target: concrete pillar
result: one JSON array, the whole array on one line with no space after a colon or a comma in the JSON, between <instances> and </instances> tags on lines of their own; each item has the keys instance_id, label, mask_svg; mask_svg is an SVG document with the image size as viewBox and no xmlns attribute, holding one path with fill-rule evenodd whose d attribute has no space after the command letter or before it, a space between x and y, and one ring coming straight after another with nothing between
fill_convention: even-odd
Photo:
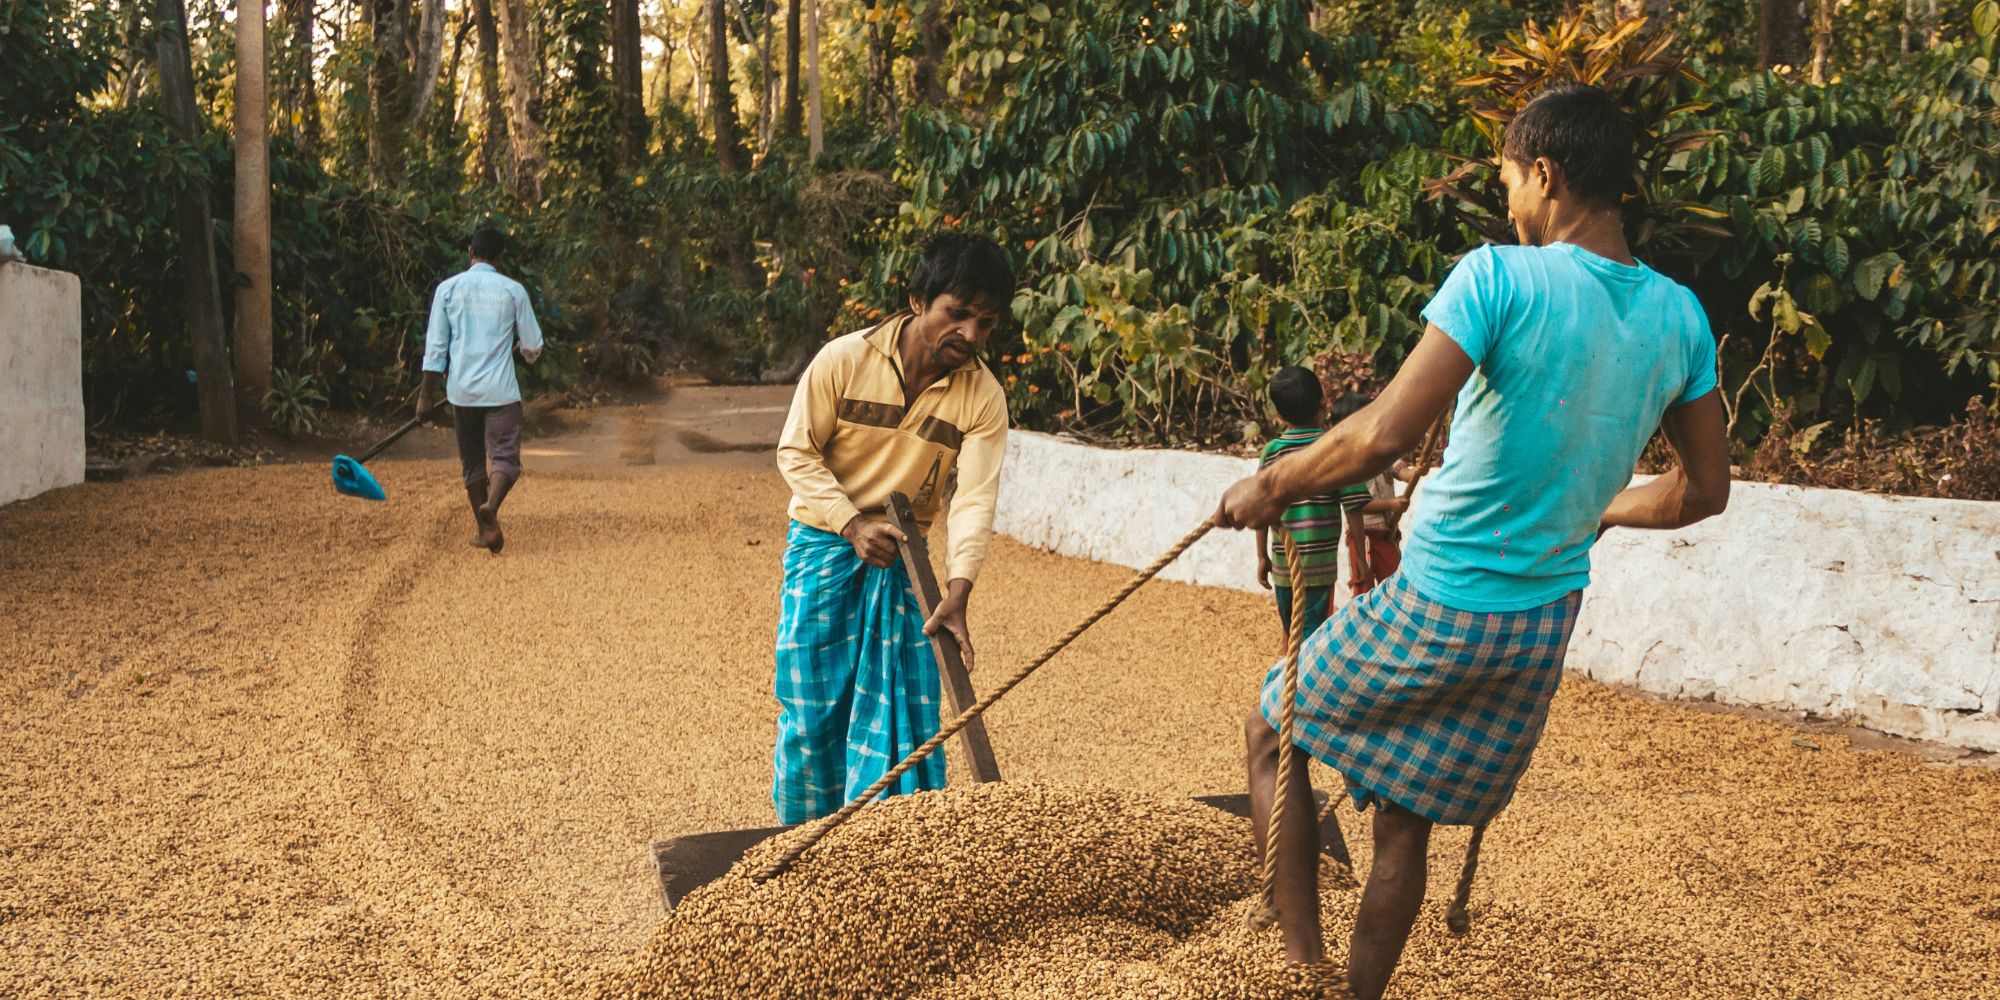
<instances>
[{"instance_id":1,"label":"concrete pillar","mask_svg":"<svg viewBox=\"0 0 2000 1000\"><path fill-rule=\"evenodd\" d=\"M0 262L0 505L32 496L47 490L83 482L85 466L85 423L82 389L80 282L76 275L16 262Z\"/></svg>"}]
</instances>

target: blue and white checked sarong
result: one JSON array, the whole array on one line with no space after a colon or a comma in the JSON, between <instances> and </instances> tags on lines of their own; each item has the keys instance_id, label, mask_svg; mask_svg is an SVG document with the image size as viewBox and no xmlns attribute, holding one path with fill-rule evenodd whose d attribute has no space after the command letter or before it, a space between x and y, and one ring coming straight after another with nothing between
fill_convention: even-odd
<instances>
[{"instance_id":1,"label":"blue and white checked sarong","mask_svg":"<svg viewBox=\"0 0 2000 1000\"><path fill-rule=\"evenodd\" d=\"M1469 825L1488 821L1508 804L1538 742L1561 677L1565 653L1581 600L1581 590L1526 612L1485 613L1456 610L1422 596L1399 573L1343 607L1302 644L1294 742L1344 775L1358 808L1387 800L1437 823ZM1279 725L1284 680L1282 659L1268 674L1259 709L1274 728Z\"/></svg>"},{"instance_id":2,"label":"blue and white checked sarong","mask_svg":"<svg viewBox=\"0 0 2000 1000\"><path fill-rule=\"evenodd\" d=\"M775 753L773 799L780 822L792 825L833 813L939 730L939 673L906 570L899 562L886 570L866 565L844 537L792 522L784 562L782 608L776 643L775 694L781 705ZM942 748L900 778L885 794L901 794L944 787L947 774Z\"/></svg>"}]
</instances>

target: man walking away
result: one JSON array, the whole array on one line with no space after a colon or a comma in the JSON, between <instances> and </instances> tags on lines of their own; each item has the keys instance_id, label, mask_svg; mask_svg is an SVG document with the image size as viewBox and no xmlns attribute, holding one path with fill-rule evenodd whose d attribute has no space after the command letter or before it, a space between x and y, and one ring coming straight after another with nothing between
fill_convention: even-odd
<instances>
[{"instance_id":1,"label":"man walking away","mask_svg":"<svg viewBox=\"0 0 2000 1000\"><path fill-rule=\"evenodd\" d=\"M524 286L494 269L506 252L506 237L498 230L482 227L470 237L470 269L443 281L434 294L423 359L423 378L415 407L419 419L429 418L440 379L444 382L446 400L452 405L463 479L478 531L468 544L499 554L505 541L497 514L510 489L521 475L520 455L523 413L513 356L517 349L523 359L533 364L543 350L543 338Z\"/></svg>"}]
</instances>

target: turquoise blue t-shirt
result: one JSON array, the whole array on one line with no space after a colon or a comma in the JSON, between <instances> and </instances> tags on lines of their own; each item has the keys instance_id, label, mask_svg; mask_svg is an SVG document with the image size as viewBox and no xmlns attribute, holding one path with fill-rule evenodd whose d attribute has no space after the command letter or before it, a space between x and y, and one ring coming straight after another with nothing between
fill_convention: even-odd
<instances>
[{"instance_id":1,"label":"turquoise blue t-shirt","mask_svg":"<svg viewBox=\"0 0 2000 1000\"><path fill-rule=\"evenodd\" d=\"M1460 345L1476 368L1459 395L1442 467L1424 480L1401 569L1420 593L1450 607L1483 613L1539 607L1589 584L1590 554L1604 510L1631 478L1636 461L1667 408L1693 402L1716 388L1715 345L1704 312L1692 292L1642 264L1628 267L1563 242L1544 247L1485 246L1460 259L1422 315Z\"/></svg>"}]
</instances>

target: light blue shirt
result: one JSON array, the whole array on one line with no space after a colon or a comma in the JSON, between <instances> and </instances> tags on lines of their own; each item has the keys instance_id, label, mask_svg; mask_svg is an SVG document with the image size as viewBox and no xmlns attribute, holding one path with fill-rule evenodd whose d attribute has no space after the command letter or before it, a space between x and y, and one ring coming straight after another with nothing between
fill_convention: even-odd
<instances>
[{"instance_id":1,"label":"light blue shirt","mask_svg":"<svg viewBox=\"0 0 2000 1000\"><path fill-rule=\"evenodd\" d=\"M484 263L479 263L441 283L435 292L425 342L423 371L445 373L446 398L453 406L492 407L521 401L512 355L517 342L522 355L532 362L543 348L543 338L524 286Z\"/></svg>"},{"instance_id":2,"label":"light blue shirt","mask_svg":"<svg viewBox=\"0 0 2000 1000\"><path fill-rule=\"evenodd\" d=\"M1706 316L1692 292L1642 264L1628 267L1565 243L1545 247L1485 246L1459 260L1423 314L1468 354L1476 369L1459 394L1443 465L1424 481L1402 569L1418 592L1449 607L1478 612L1516 611L1541 606L1589 584L1590 554L1605 509L1631 479L1637 459L1668 408L1696 401L1716 387L1716 351Z\"/></svg>"}]
</instances>

